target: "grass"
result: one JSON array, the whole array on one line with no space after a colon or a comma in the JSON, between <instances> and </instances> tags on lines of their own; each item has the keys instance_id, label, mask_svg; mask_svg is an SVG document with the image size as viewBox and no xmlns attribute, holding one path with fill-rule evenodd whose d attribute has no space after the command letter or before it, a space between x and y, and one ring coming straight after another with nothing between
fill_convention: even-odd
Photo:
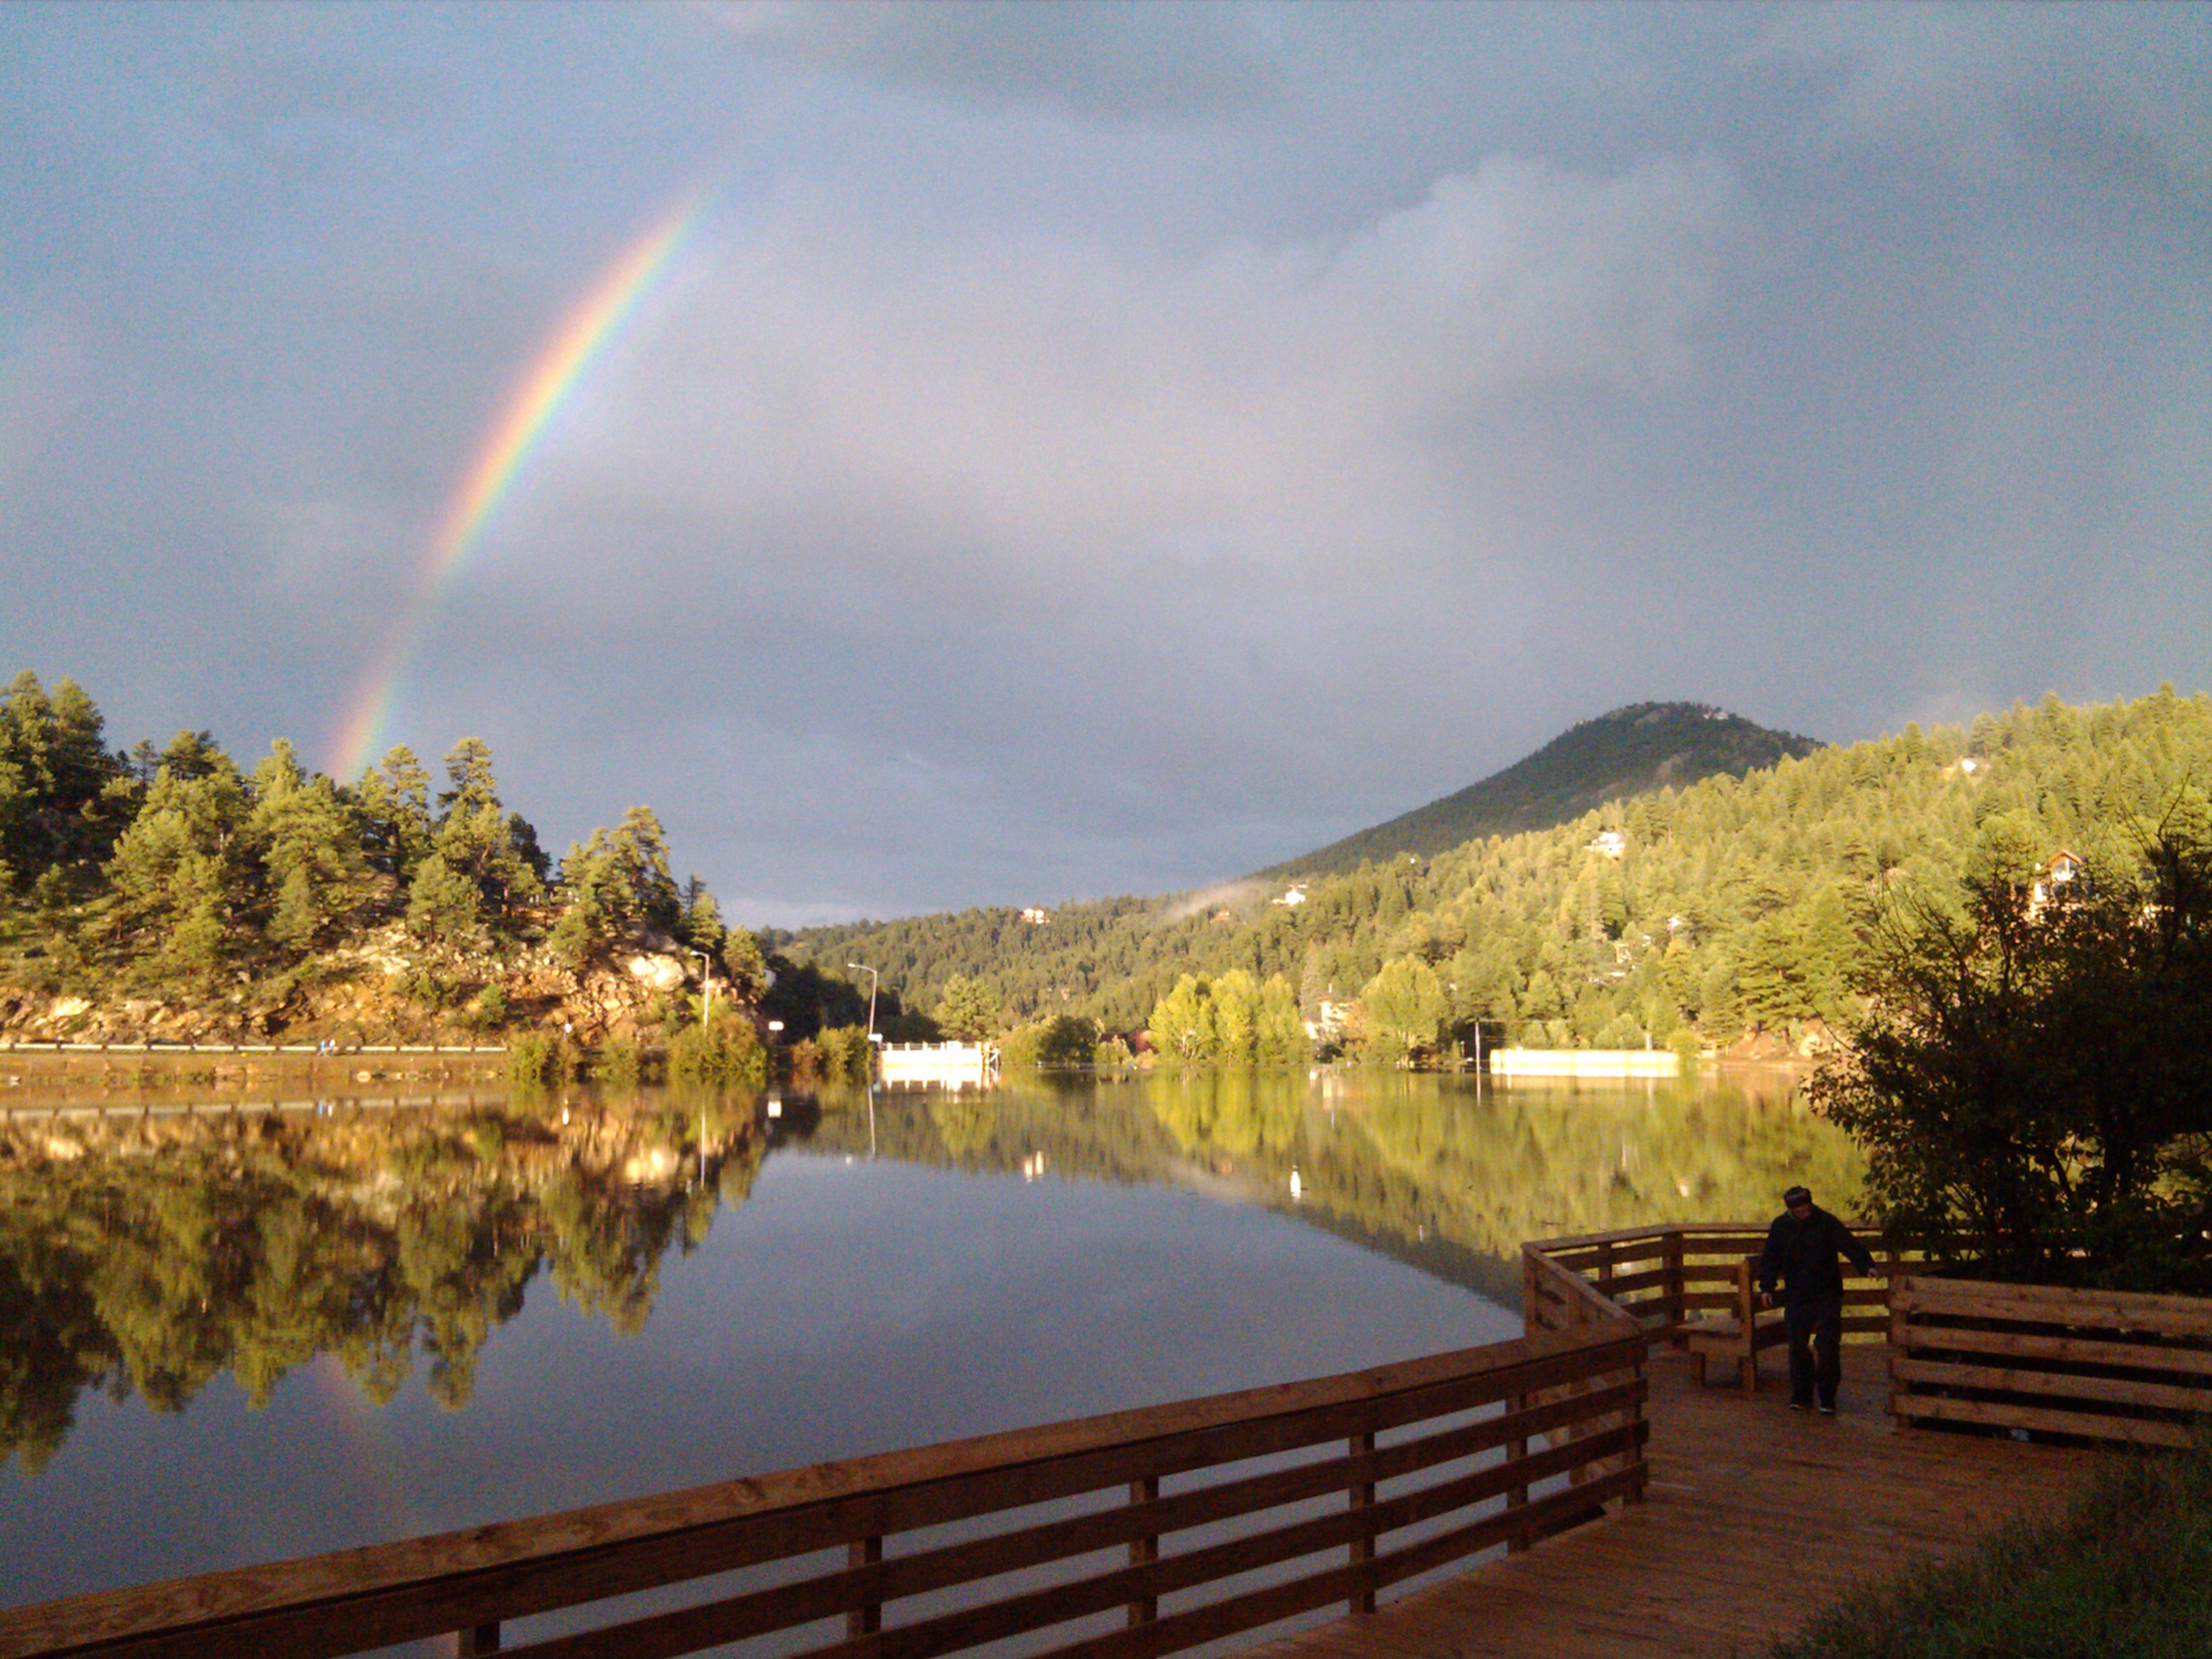
<instances>
[{"instance_id":1,"label":"grass","mask_svg":"<svg viewBox=\"0 0 2212 1659\"><path fill-rule=\"evenodd\" d=\"M2103 1461L2062 1518L2014 1522L1987 1535L1972 1555L1954 1561L1918 1563L1887 1584L1856 1590L1814 1618L1795 1638L1774 1644L1772 1659L2200 1659L2212 1652L2212 1436L2201 1436L2193 1450L2165 1455L2116 1454Z\"/></svg>"}]
</instances>

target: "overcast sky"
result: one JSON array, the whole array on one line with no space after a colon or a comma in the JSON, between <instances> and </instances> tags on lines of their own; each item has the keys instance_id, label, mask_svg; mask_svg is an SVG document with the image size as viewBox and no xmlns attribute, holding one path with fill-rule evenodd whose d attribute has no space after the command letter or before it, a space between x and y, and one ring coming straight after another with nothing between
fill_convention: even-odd
<instances>
[{"instance_id":1,"label":"overcast sky","mask_svg":"<svg viewBox=\"0 0 2212 1659\"><path fill-rule=\"evenodd\" d=\"M465 733L491 742L507 795L556 848L643 801L735 917L757 925L1186 887L1269 864L1466 785L1586 717L1632 700L1688 698L1838 742L2044 694L2095 699L2212 684L2212 19L2206 8L878 6L0 7L0 666L82 681L123 743L205 725L246 760L283 734L319 763L420 587L426 549L515 388L616 260L701 190L698 228L568 400L422 630L389 732L433 759Z\"/></svg>"}]
</instances>

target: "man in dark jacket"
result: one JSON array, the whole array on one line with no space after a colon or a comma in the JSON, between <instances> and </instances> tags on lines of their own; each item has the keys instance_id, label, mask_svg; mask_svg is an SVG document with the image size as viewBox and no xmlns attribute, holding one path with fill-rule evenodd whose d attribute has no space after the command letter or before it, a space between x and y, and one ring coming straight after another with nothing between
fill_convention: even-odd
<instances>
[{"instance_id":1,"label":"man in dark jacket","mask_svg":"<svg viewBox=\"0 0 2212 1659\"><path fill-rule=\"evenodd\" d=\"M1791 1408L1802 1411L1813 1404L1816 1380L1820 1413L1833 1415L1840 1378L1840 1343L1844 1285L1837 1255L1846 1255L1863 1276L1875 1272L1871 1255L1838 1218L1814 1205L1809 1189L1799 1184L1784 1193L1784 1212L1772 1222L1759 1259L1758 1275L1762 1306L1771 1306L1778 1277L1783 1284L1791 1376Z\"/></svg>"}]
</instances>

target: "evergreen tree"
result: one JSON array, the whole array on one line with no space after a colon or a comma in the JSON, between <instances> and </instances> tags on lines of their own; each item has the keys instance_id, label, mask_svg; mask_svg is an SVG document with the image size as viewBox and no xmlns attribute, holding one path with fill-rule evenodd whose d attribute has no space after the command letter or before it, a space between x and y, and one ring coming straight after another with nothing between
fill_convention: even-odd
<instances>
[{"instance_id":1,"label":"evergreen tree","mask_svg":"<svg viewBox=\"0 0 2212 1659\"><path fill-rule=\"evenodd\" d=\"M289 743L278 738L252 778L253 805L246 826L246 848L261 863L263 885L271 899L268 935L283 946L304 951L326 926L345 920L366 896L368 873L356 823L326 777L304 775Z\"/></svg>"},{"instance_id":2,"label":"evergreen tree","mask_svg":"<svg viewBox=\"0 0 2212 1659\"><path fill-rule=\"evenodd\" d=\"M542 898L543 884L517 842L515 830L498 796L489 746L479 738L467 738L457 744L446 758L449 787L438 795L441 815L431 847L448 871L476 884L483 916L497 924L506 922L516 906ZM535 831L529 832L529 846L535 848Z\"/></svg>"},{"instance_id":3,"label":"evergreen tree","mask_svg":"<svg viewBox=\"0 0 2212 1659\"><path fill-rule=\"evenodd\" d=\"M403 744L389 749L379 767L366 769L349 795L364 858L370 867L392 878L403 890L411 882L417 867L430 852L434 832L429 809L429 775L410 749Z\"/></svg>"},{"instance_id":4,"label":"evergreen tree","mask_svg":"<svg viewBox=\"0 0 2212 1659\"><path fill-rule=\"evenodd\" d=\"M937 1023L951 1036L967 1042L978 1042L994 1034L999 1028L1000 1010L997 996L983 981L957 976L945 982L936 1012Z\"/></svg>"}]
</instances>

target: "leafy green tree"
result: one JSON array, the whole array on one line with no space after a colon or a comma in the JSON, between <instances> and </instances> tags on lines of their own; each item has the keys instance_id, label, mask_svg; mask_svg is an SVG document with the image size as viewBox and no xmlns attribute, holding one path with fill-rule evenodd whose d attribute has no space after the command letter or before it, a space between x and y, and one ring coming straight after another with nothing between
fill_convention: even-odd
<instances>
[{"instance_id":1,"label":"leafy green tree","mask_svg":"<svg viewBox=\"0 0 2212 1659\"><path fill-rule=\"evenodd\" d=\"M2069 1280L2147 1290L2212 1291L2212 838L2206 825L2168 821L2146 848L2139 869L2105 867L2063 902L2031 905L2006 864L1993 860L1963 882L1963 906L1924 895L1905 898L1888 918L1860 982L1871 1001L1845 1052L1815 1075L1814 1099L1868 1149L1872 1206L1890 1224L1971 1258L1978 1271L2006 1279Z\"/></svg>"},{"instance_id":2,"label":"leafy green tree","mask_svg":"<svg viewBox=\"0 0 2212 1659\"><path fill-rule=\"evenodd\" d=\"M1207 1057L1226 1065L1249 1065L1255 1059L1260 995L1259 984L1248 970L1236 968L1209 981L1208 990L1212 1015L1212 1045Z\"/></svg>"},{"instance_id":3,"label":"leafy green tree","mask_svg":"<svg viewBox=\"0 0 2212 1659\"><path fill-rule=\"evenodd\" d=\"M1172 989L1153 1006L1148 1027L1155 1049L1165 1056L1187 1064L1209 1059L1217 1048L1213 1011L1206 984L1192 975L1180 975Z\"/></svg>"},{"instance_id":4,"label":"leafy green tree","mask_svg":"<svg viewBox=\"0 0 2212 1659\"><path fill-rule=\"evenodd\" d=\"M682 887L678 937L687 947L712 954L720 951L727 932L720 915L718 902L702 878L694 873Z\"/></svg>"},{"instance_id":5,"label":"leafy green tree","mask_svg":"<svg viewBox=\"0 0 2212 1659\"><path fill-rule=\"evenodd\" d=\"M1417 957L1401 957L1386 963L1363 989L1360 999L1365 1048L1370 1058L1407 1065L1433 1054L1440 1047L1450 1011L1443 987L1432 968Z\"/></svg>"},{"instance_id":6,"label":"leafy green tree","mask_svg":"<svg viewBox=\"0 0 2212 1659\"><path fill-rule=\"evenodd\" d=\"M935 1017L940 1026L953 1036L966 1042L977 1042L995 1033L999 1028L1000 1007L996 994L983 981L955 975L944 985Z\"/></svg>"},{"instance_id":7,"label":"leafy green tree","mask_svg":"<svg viewBox=\"0 0 2212 1659\"><path fill-rule=\"evenodd\" d=\"M1279 974L1271 975L1261 986L1255 1022L1254 1059L1263 1065L1279 1065L1311 1059L1312 1047L1300 1017L1297 996L1286 978Z\"/></svg>"},{"instance_id":8,"label":"leafy green tree","mask_svg":"<svg viewBox=\"0 0 2212 1659\"><path fill-rule=\"evenodd\" d=\"M406 918L410 932L422 940L463 949L481 941L483 923L483 895L477 882L448 865L441 853L434 852L422 861L410 884Z\"/></svg>"},{"instance_id":9,"label":"leafy green tree","mask_svg":"<svg viewBox=\"0 0 2212 1659\"><path fill-rule=\"evenodd\" d=\"M743 929L733 929L726 933L720 952L733 997L740 1002L758 1003L769 989L769 972L766 957L757 936Z\"/></svg>"}]
</instances>

